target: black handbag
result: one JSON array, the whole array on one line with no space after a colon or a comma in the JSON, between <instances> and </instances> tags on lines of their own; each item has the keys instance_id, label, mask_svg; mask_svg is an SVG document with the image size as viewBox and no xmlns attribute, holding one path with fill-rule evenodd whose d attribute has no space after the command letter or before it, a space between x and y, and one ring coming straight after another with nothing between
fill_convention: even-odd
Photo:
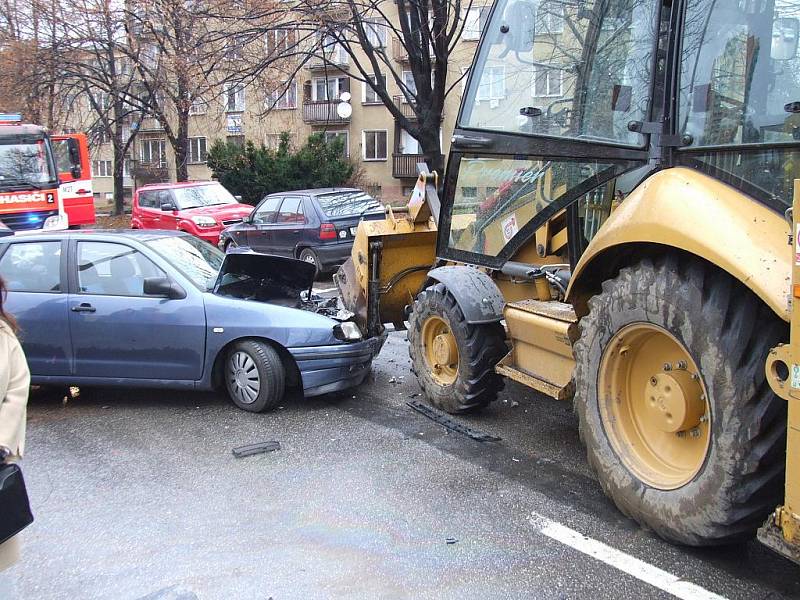
<instances>
[{"instance_id":1,"label":"black handbag","mask_svg":"<svg viewBox=\"0 0 800 600\"><path fill-rule=\"evenodd\" d=\"M27 493L21 469L18 465L11 463L0 463L0 543L5 542L33 522L33 516L31 512Z\"/></svg>"}]
</instances>

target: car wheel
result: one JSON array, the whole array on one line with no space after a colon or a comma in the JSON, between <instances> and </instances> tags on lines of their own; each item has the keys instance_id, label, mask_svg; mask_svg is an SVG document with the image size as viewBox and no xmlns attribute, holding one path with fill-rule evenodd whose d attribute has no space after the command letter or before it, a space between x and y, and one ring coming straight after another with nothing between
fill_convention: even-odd
<instances>
[{"instance_id":1,"label":"car wheel","mask_svg":"<svg viewBox=\"0 0 800 600\"><path fill-rule=\"evenodd\" d=\"M227 390L232 401L237 407L250 412L261 412L274 408L284 395L285 383L285 373L281 359L274 348L262 342L248 340L236 343L226 357L224 377Z\"/></svg>"},{"instance_id":2,"label":"car wheel","mask_svg":"<svg viewBox=\"0 0 800 600\"><path fill-rule=\"evenodd\" d=\"M316 270L315 275L315 279L320 275L321 271L319 260L317 254L310 248L304 248L299 255L299 259L310 264L314 265Z\"/></svg>"}]
</instances>

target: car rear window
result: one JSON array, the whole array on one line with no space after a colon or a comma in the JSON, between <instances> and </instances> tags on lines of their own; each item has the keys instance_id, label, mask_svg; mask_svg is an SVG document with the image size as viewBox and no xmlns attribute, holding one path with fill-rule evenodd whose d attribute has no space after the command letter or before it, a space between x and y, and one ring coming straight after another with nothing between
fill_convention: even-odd
<instances>
[{"instance_id":1,"label":"car rear window","mask_svg":"<svg viewBox=\"0 0 800 600\"><path fill-rule=\"evenodd\" d=\"M370 209L381 207L380 202L364 192L356 191L354 192L335 192L320 195L316 197L325 215L329 217L335 217L353 215L358 215Z\"/></svg>"}]
</instances>

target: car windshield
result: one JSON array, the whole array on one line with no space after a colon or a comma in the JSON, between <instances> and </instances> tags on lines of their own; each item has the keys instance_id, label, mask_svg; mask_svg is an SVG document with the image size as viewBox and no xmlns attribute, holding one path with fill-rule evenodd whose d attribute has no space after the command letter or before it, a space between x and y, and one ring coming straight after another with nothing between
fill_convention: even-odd
<instances>
[{"instance_id":1,"label":"car windshield","mask_svg":"<svg viewBox=\"0 0 800 600\"><path fill-rule=\"evenodd\" d=\"M161 237L149 240L145 243L161 255L202 290L209 290L213 287L225 256L220 250L204 241L188 235Z\"/></svg>"},{"instance_id":2,"label":"car windshield","mask_svg":"<svg viewBox=\"0 0 800 600\"><path fill-rule=\"evenodd\" d=\"M317 199L324 213L329 217L334 217L352 215L358 215L374 208L379 208L382 204L364 192L356 191L349 192L338 192L319 195Z\"/></svg>"},{"instance_id":3,"label":"car windshield","mask_svg":"<svg viewBox=\"0 0 800 600\"><path fill-rule=\"evenodd\" d=\"M6 141L0 141L0 185L16 185L28 183L35 184L41 184L53 181L55 176L51 169L51 165L48 159L47 147L44 140L21 143Z\"/></svg>"},{"instance_id":4,"label":"car windshield","mask_svg":"<svg viewBox=\"0 0 800 600\"><path fill-rule=\"evenodd\" d=\"M180 210L215 205L235 204L237 201L221 184L210 184L206 185L176 188L172 189L177 207Z\"/></svg>"}]
</instances>

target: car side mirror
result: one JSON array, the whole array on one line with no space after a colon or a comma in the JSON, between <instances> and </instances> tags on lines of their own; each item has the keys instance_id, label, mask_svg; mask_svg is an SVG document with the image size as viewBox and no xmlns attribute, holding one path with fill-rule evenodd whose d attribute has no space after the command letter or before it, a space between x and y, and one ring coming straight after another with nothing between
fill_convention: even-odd
<instances>
[{"instance_id":1,"label":"car side mirror","mask_svg":"<svg viewBox=\"0 0 800 600\"><path fill-rule=\"evenodd\" d=\"M165 212L169 212L176 211L177 207L171 202L165 202L161 203L161 210Z\"/></svg>"},{"instance_id":2,"label":"car side mirror","mask_svg":"<svg viewBox=\"0 0 800 600\"><path fill-rule=\"evenodd\" d=\"M147 295L165 297L171 299L182 299L186 297L186 293L178 284L173 282L168 277L152 277L143 279L143 292Z\"/></svg>"}]
</instances>

